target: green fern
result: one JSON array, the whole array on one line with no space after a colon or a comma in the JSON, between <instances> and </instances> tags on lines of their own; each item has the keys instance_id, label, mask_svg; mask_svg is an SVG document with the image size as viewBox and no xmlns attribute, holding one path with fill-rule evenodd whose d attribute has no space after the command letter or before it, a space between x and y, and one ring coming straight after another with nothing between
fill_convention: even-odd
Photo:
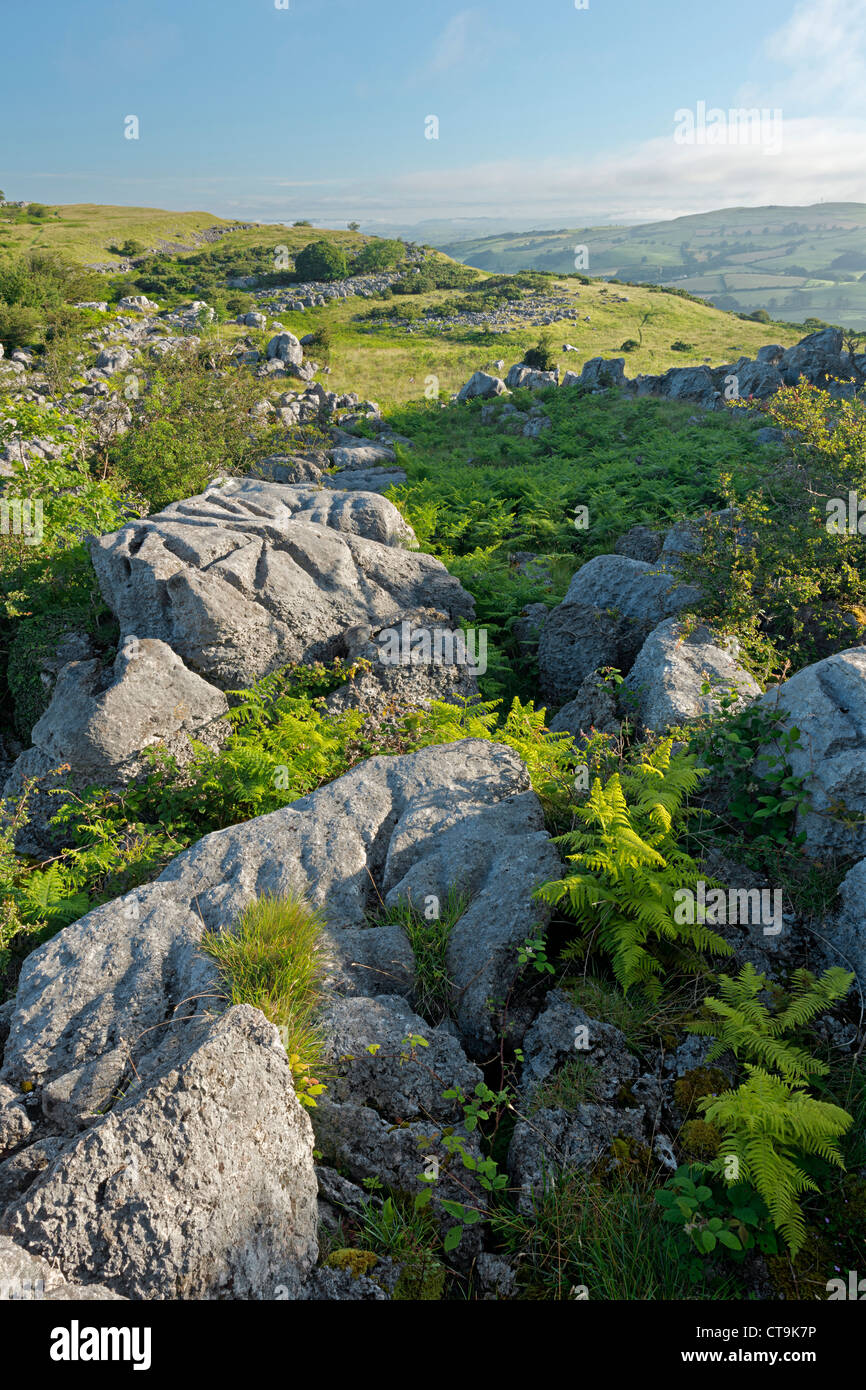
<instances>
[{"instance_id":1,"label":"green fern","mask_svg":"<svg viewBox=\"0 0 866 1390\"><path fill-rule=\"evenodd\" d=\"M675 920L675 892L698 881L698 864L676 844L676 823L687 815L683 802L697 787L701 774L692 756L672 753L672 739L667 739L632 768L610 777L604 786L597 778L586 801L574 813L585 828L560 837L557 842L575 851L567 857L580 868L563 879L549 882L536 889L536 896L552 905L563 904L610 958L614 972L624 990L638 983L654 998L662 992L658 977L670 963L694 972L705 968L699 953L731 954L729 944L701 923L680 923ZM587 942L582 939L564 951L565 959L584 954Z\"/></svg>"},{"instance_id":2,"label":"green fern","mask_svg":"<svg viewBox=\"0 0 866 1390\"><path fill-rule=\"evenodd\" d=\"M801 1155L813 1155L839 1167L845 1167L836 1142L850 1126L853 1118L838 1106L813 1099L802 1085L771 1074L752 1064L746 1064L748 1079L735 1089L714 1098L705 1096L698 1104L706 1119L722 1133L719 1156L710 1167L737 1182L749 1181L764 1200L774 1225L795 1255L805 1240L805 1221L799 1199L806 1191L820 1191L817 1184L797 1163Z\"/></svg>"},{"instance_id":3,"label":"green fern","mask_svg":"<svg viewBox=\"0 0 866 1390\"><path fill-rule=\"evenodd\" d=\"M760 1067L773 1068L788 1082L806 1082L811 1075L825 1074L830 1069L804 1049L783 1039L783 1035L803 1027L821 1012L848 993L854 976L838 967L830 968L818 979L806 970L795 971L784 1007L774 1014L757 996L768 988L766 976L757 972L752 963L746 963L735 980L723 974L719 978L719 996L704 999L704 1009L710 1015L688 1025L688 1031L716 1039L705 1057L708 1064L730 1051L738 1060L750 1060Z\"/></svg>"},{"instance_id":4,"label":"green fern","mask_svg":"<svg viewBox=\"0 0 866 1390\"><path fill-rule=\"evenodd\" d=\"M744 1062L748 1080L715 1098L705 1096L698 1103L707 1120L723 1134L720 1153L711 1168L729 1177L729 1163L734 1160L733 1181L750 1180L765 1201L773 1221L795 1254L805 1239L805 1223L799 1200L804 1192L820 1190L798 1164L799 1157L814 1155L843 1168L844 1164L835 1142L850 1126L853 1118L838 1106L815 1100L805 1089L811 1077L828 1073L828 1066L784 1036L806 1026L815 1016L848 993L854 976L835 966L818 978L802 968L794 973L790 987L774 1011L757 996L770 989L766 976L747 963L736 978L720 975L718 996L704 999L705 1017L687 1025L690 1032L716 1039L705 1056L708 1065L727 1052Z\"/></svg>"},{"instance_id":5,"label":"green fern","mask_svg":"<svg viewBox=\"0 0 866 1390\"><path fill-rule=\"evenodd\" d=\"M64 926L86 913L89 905L88 893L72 890L60 863L54 862L45 870L33 870L27 875L20 892L20 907L25 920L32 922L44 922L50 926Z\"/></svg>"}]
</instances>

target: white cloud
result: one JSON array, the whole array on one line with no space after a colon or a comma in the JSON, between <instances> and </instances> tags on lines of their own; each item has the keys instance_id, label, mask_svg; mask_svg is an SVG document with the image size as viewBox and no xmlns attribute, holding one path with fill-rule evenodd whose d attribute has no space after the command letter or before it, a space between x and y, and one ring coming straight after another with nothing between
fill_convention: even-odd
<instances>
[{"instance_id":1,"label":"white cloud","mask_svg":"<svg viewBox=\"0 0 866 1390\"><path fill-rule=\"evenodd\" d=\"M298 184L277 183L238 195L251 214L274 218L289 214L301 197L313 218L343 222L349 217L411 221L431 217L505 216L532 219L538 226L574 226L612 218L627 221L653 220L730 206L801 205L825 201L866 201L866 171L863 159L864 133L860 122L835 122L814 118L786 122L781 151L767 155L760 146L687 146L673 142L673 112L670 135L644 141L625 152L590 159L496 160L460 167L419 171L380 180L329 179Z\"/></svg>"},{"instance_id":2,"label":"white cloud","mask_svg":"<svg viewBox=\"0 0 866 1390\"><path fill-rule=\"evenodd\" d=\"M431 75L441 75L459 66L472 56L473 48L473 40L478 30L479 12L475 9L466 9L453 16L435 42L431 58L424 71Z\"/></svg>"},{"instance_id":3,"label":"white cloud","mask_svg":"<svg viewBox=\"0 0 866 1390\"><path fill-rule=\"evenodd\" d=\"M866 0L800 0L788 21L770 36L765 45L768 56L791 69L786 85L792 99L796 99L799 108L832 100L843 107L862 111L866 79Z\"/></svg>"},{"instance_id":4,"label":"white cloud","mask_svg":"<svg viewBox=\"0 0 866 1390\"><path fill-rule=\"evenodd\" d=\"M434 217L503 217L542 227L576 226L613 220L647 221L734 206L806 205L818 202L866 202L863 122L812 118L785 121L781 151L767 155L761 146L676 145L672 110L670 132L617 153L585 158L532 160L502 158L461 167L426 169L380 178L330 175L320 179L249 180L234 174L123 179L126 196L148 204L180 207L205 206L214 211L273 221L305 215L321 225L340 225L352 218L408 222ZM43 172L31 195L66 200L68 186L85 176Z\"/></svg>"}]
</instances>

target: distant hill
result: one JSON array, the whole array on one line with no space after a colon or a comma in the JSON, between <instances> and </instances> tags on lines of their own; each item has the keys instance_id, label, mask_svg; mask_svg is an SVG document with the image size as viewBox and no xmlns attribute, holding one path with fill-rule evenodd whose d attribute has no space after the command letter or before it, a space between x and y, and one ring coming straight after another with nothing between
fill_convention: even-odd
<instances>
[{"instance_id":1,"label":"distant hill","mask_svg":"<svg viewBox=\"0 0 866 1390\"><path fill-rule=\"evenodd\" d=\"M856 329L866 329L866 203L826 203L808 207L780 206L729 209L646 224L513 232L434 244L458 261L490 272L512 272L529 269L563 272L576 269L576 247L587 247L589 276L672 285L712 301L720 308L745 312L765 308L773 318L799 323L812 316Z\"/></svg>"}]
</instances>

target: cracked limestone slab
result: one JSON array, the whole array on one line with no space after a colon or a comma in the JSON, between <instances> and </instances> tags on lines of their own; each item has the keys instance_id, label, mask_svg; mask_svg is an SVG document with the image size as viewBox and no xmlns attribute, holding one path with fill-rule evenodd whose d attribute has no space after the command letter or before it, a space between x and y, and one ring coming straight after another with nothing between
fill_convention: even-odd
<instances>
[{"instance_id":1,"label":"cracked limestone slab","mask_svg":"<svg viewBox=\"0 0 866 1390\"><path fill-rule=\"evenodd\" d=\"M103 596L118 618L122 636L155 637L167 643L193 669L224 690L246 686L281 665L339 657L344 634L360 625L381 626L403 611L425 605L445 611L454 623L474 613L473 600L436 558L403 548L415 539L391 502L376 494L288 486L247 479L233 479L198 497L172 504L160 514L131 522L120 531L94 539L90 550Z\"/></svg>"}]
</instances>

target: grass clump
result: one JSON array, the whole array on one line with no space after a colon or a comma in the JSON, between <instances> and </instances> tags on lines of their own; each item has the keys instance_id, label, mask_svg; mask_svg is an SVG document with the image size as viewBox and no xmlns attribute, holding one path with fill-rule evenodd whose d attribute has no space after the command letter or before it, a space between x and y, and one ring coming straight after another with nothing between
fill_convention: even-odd
<instances>
[{"instance_id":1,"label":"grass clump","mask_svg":"<svg viewBox=\"0 0 866 1390\"><path fill-rule=\"evenodd\" d=\"M539 1086L532 1096L532 1111L549 1108L561 1109L568 1113L575 1111L580 1105L595 1100L598 1077L598 1070L587 1058L570 1058L550 1077Z\"/></svg>"},{"instance_id":2,"label":"grass clump","mask_svg":"<svg viewBox=\"0 0 866 1390\"><path fill-rule=\"evenodd\" d=\"M675 1233L665 1224L646 1180L634 1174L618 1174L603 1182L598 1173L574 1170L550 1175L542 1194L534 1199L531 1213L501 1211L495 1223L510 1259L519 1268L520 1298L534 1300L588 1299L592 1301L710 1299L743 1296L734 1277L727 1273L720 1278L707 1271L697 1289L680 1254Z\"/></svg>"},{"instance_id":3,"label":"grass clump","mask_svg":"<svg viewBox=\"0 0 866 1390\"><path fill-rule=\"evenodd\" d=\"M202 950L216 961L230 1004L249 1004L259 1009L278 1028L288 1056L299 1101L308 1107L315 1107L315 1098L325 1088L313 1074L320 1069L323 1057L323 1041L315 1020L321 999L324 964L321 937L325 924L323 916L300 895L290 894L280 897L264 895L250 904L240 915L231 932L206 931L202 939Z\"/></svg>"},{"instance_id":4,"label":"grass clump","mask_svg":"<svg viewBox=\"0 0 866 1390\"><path fill-rule=\"evenodd\" d=\"M469 895L452 886L444 905L440 906L438 898L432 896L426 900L423 910L408 901L386 909L375 917L371 925L376 926L396 924L402 928L413 952L415 967L413 990L413 1004L419 1015L435 1026L452 1015L452 982L447 963L447 952L451 931L469 906Z\"/></svg>"},{"instance_id":5,"label":"grass clump","mask_svg":"<svg viewBox=\"0 0 866 1390\"><path fill-rule=\"evenodd\" d=\"M380 1206L369 1201L364 1208L362 1241L376 1254L390 1257L401 1269L391 1295L393 1301L439 1301L443 1295L447 1272L436 1252L440 1242L434 1218L428 1208L418 1209L412 1199L402 1194L387 1195Z\"/></svg>"}]
</instances>

